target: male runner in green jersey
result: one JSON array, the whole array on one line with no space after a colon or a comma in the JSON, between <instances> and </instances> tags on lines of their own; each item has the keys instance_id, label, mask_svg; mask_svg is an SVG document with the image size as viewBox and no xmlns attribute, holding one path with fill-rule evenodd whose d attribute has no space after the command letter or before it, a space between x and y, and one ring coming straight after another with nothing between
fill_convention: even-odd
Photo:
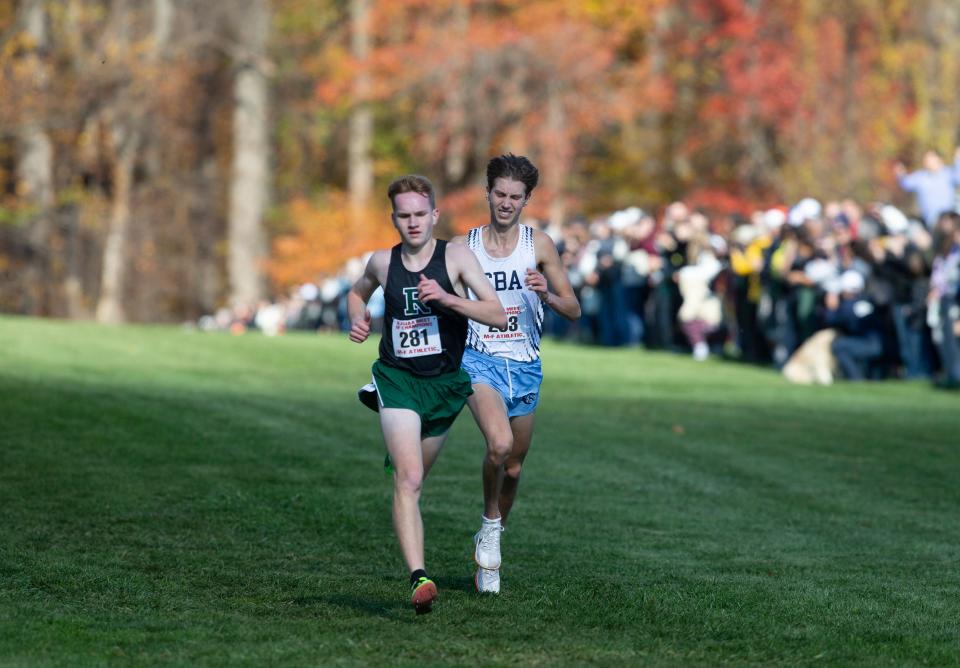
<instances>
[{"instance_id":1,"label":"male runner in green jersey","mask_svg":"<svg viewBox=\"0 0 960 668\"><path fill-rule=\"evenodd\" d=\"M391 249L373 252L363 274L348 293L348 312L351 323L350 339L359 344L367 339L370 332L370 314L365 305L377 287L383 285L386 307L378 360L374 363L370 405L378 410L385 443L394 468L393 522L403 556L411 573L412 601L417 613L429 612L438 591L425 572L423 526L419 506L420 489L446 438L449 429L471 393L470 379L460 367L465 343L468 318L494 326L506 326L506 314L474 255L463 245L450 245L432 236L439 215L432 186L424 176L410 175L395 180L387 190L393 207L392 219L402 241ZM468 290L476 296L475 300L467 298Z\"/></svg>"}]
</instances>

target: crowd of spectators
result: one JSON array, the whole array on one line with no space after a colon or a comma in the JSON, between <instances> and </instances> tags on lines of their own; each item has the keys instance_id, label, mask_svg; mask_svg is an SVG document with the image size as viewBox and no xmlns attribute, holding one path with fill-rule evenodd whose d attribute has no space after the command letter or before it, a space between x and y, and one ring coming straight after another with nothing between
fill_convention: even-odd
<instances>
[{"instance_id":1,"label":"crowd of spectators","mask_svg":"<svg viewBox=\"0 0 960 668\"><path fill-rule=\"evenodd\" d=\"M353 258L345 264L337 276L328 278L318 284L308 283L296 286L286 295L272 301L264 300L255 306L237 305L231 308L224 306L212 315L203 316L197 324L202 331L228 331L234 334L256 331L268 336L275 336L290 331L349 331L346 308L346 293L362 273L366 258ZM382 321L384 306L382 291L377 291L368 304L372 317L373 326L377 332Z\"/></svg>"},{"instance_id":2,"label":"crowd of spectators","mask_svg":"<svg viewBox=\"0 0 960 668\"><path fill-rule=\"evenodd\" d=\"M544 334L557 339L601 346L640 346L689 354L699 361L713 356L776 367L794 382L830 383L837 376L852 380L929 379L948 387L960 386L960 290L960 218L948 198L960 173L960 160L951 168L927 154L924 170L909 174L899 165L896 172L903 189L916 192L925 218L912 219L890 204L876 203L864 207L852 200L824 202L807 197L793 205L757 211L748 216L728 215L711 217L680 202L669 203L658 216L634 207L590 220L575 220L558 227L530 220L553 238L582 306L582 318L573 324L548 312ZM287 330L347 330L345 295L362 270L364 258L350 260L337 277L297 287L287 298L252 309L222 312L200 321L203 329L259 329L270 335ZM382 297L370 303L375 325L382 316ZM951 209L934 213L934 207L947 205Z\"/></svg>"},{"instance_id":3,"label":"crowd of spectators","mask_svg":"<svg viewBox=\"0 0 960 668\"><path fill-rule=\"evenodd\" d=\"M749 217L725 216L713 219L678 202L668 206L659 220L638 209L628 209L598 220L573 222L559 230L546 230L554 237L583 307L583 317L575 326L551 317L547 325L552 336L609 346L637 346L691 353L698 361L714 355L783 368L818 331L830 330L828 368L809 382L831 382L836 371L848 379L933 378L952 386L960 380L957 356L958 266L960 259L960 215L949 211L939 216L930 228L890 205L875 204L865 210L853 201L821 203L808 197L792 207L758 211Z\"/></svg>"}]
</instances>

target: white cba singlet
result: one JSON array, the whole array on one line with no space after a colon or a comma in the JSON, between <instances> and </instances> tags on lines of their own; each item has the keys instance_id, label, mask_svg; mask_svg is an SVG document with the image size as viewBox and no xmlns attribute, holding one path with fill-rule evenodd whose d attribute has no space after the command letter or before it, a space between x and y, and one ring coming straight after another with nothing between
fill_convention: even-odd
<instances>
[{"instance_id":1,"label":"white cba singlet","mask_svg":"<svg viewBox=\"0 0 960 668\"><path fill-rule=\"evenodd\" d=\"M471 229L468 234L467 242L496 291L497 295L507 314L507 327L503 330L470 320L467 338L467 347L488 355L523 362L539 360L539 348L544 317L542 302L536 293L526 288L524 283L527 268L536 269L537 265L533 237L534 229L520 223L518 243L509 257L499 258L492 257L487 253L482 240L482 227ZM476 300L476 295L470 290L469 297Z\"/></svg>"}]
</instances>

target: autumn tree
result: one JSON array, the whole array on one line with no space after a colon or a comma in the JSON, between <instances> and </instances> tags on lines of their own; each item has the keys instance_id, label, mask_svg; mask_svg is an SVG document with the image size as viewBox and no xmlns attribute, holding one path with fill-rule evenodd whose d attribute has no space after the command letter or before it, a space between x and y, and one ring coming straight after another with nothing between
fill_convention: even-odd
<instances>
[{"instance_id":1,"label":"autumn tree","mask_svg":"<svg viewBox=\"0 0 960 668\"><path fill-rule=\"evenodd\" d=\"M675 197L718 211L795 201L803 196L898 199L890 168L896 158L915 163L926 147L950 154L957 139L960 11L950 0L892 1L667 0L583 2L579 0L246 0L221 4L197 0L18 0L0 5L0 310L117 321L190 319L233 301L249 303L299 282L334 276L347 260L394 239L384 188L398 173L424 172L439 186L442 237L485 221L484 168L490 156L507 151L529 155L541 168L542 180L527 214L558 222L637 204L653 210Z\"/></svg>"}]
</instances>

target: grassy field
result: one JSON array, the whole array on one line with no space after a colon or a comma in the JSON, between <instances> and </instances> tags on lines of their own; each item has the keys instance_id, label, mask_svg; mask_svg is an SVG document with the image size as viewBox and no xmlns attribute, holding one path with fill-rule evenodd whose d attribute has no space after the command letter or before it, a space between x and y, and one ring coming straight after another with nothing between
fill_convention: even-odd
<instances>
[{"instance_id":1,"label":"grassy field","mask_svg":"<svg viewBox=\"0 0 960 668\"><path fill-rule=\"evenodd\" d=\"M382 444L374 415L355 401L355 389L368 380L376 343L356 347L340 336L230 337L159 327L107 327L0 317L0 665L520 665L957 665L960 661L960 396L905 382L794 388L769 370L660 354L547 345L544 352L545 382L535 441L504 543L503 595L480 598L472 589L471 537L479 521L481 440L468 412L461 417L423 493L428 564L442 596L432 615L417 618L408 607L406 574L389 523L391 484L382 471Z\"/></svg>"}]
</instances>

